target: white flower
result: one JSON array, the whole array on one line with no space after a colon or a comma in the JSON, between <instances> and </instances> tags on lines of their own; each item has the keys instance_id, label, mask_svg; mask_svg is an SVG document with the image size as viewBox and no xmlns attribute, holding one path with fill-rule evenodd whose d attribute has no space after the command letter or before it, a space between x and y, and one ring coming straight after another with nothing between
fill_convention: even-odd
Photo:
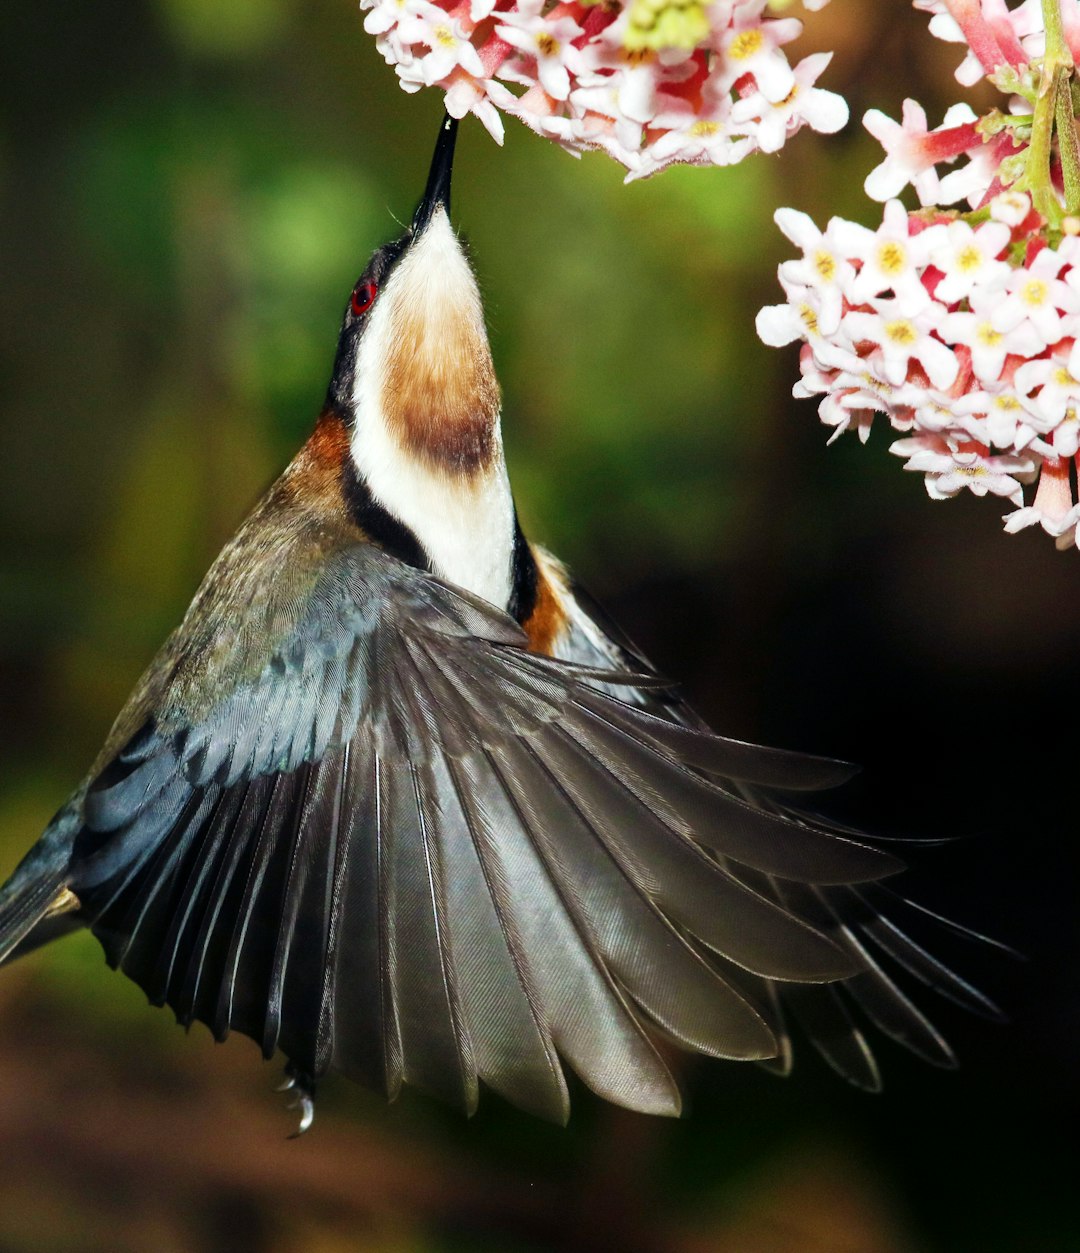
<instances>
[{"instance_id":1,"label":"white flower","mask_svg":"<svg viewBox=\"0 0 1080 1253\"><path fill-rule=\"evenodd\" d=\"M1067 364L1056 357L1052 356L1026 362L1016 370L1015 381L1017 388L1026 393L1034 392L1038 387L1038 394L1032 397L1032 402L1039 415L1047 422L1055 425L1063 419L1068 409L1075 408L1080 401L1080 380L1073 376Z\"/></svg>"},{"instance_id":2,"label":"white flower","mask_svg":"<svg viewBox=\"0 0 1080 1253\"><path fill-rule=\"evenodd\" d=\"M847 104L840 95L812 86L831 60L831 53L819 53L804 58L794 69L795 85L784 99L778 102L769 101L761 91L756 91L736 102L732 110L732 122L755 140L763 152L776 152L784 143L788 135L798 129L804 122L821 133L834 133L845 125L849 116Z\"/></svg>"},{"instance_id":3,"label":"white flower","mask_svg":"<svg viewBox=\"0 0 1080 1253\"><path fill-rule=\"evenodd\" d=\"M944 499L954 496L966 488L978 496L993 495L1006 498L1019 505L1023 501L1022 482L1033 470L1033 463L1022 459L1001 457L985 458L976 453L955 453L954 458L955 464L943 473L928 473L925 482L927 493L934 499Z\"/></svg>"},{"instance_id":4,"label":"white flower","mask_svg":"<svg viewBox=\"0 0 1080 1253\"><path fill-rule=\"evenodd\" d=\"M955 381L959 367L955 354L933 335L945 314L941 305L928 305L916 314L908 316L897 300L880 300L875 302L876 312L851 311L844 316L842 326L853 342L868 341L879 346L882 354L885 380L895 385L905 381L912 360L919 361L934 387L946 389Z\"/></svg>"},{"instance_id":5,"label":"white flower","mask_svg":"<svg viewBox=\"0 0 1080 1253\"><path fill-rule=\"evenodd\" d=\"M410 0L361 0L360 8L370 10L365 17L363 25L366 32L377 35L387 32L399 22L411 9Z\"/></svg>"},{"instance_id":6,"label":"white flower","mask_svg":"<svg viewBox=\"0 0 1080 1253\"><path fill-rule=\"evenodd\" d=\"M938 205L952 205L964 199L973 208L980 204L996 178L1008 141L1007 136L1000 136L973 149L968 153L965 164L944 175L940 181L937 200Z\"/></svg>"},{"instance_id":7,"label":"white flower","mask_svg":"<svg viewBox=\"0 0 1080 1253\"><path fill-rule=\"evenodd\" d=\"M721 97L710 109L696 108L682 101L656 115L651 125L665 131L650 147L642 173L651 173L673 161L695 164L729 165L741 160L753 146L747 138L733 135L730 126L731 103L727 97Z\"/></svg>"},{"instance_id":8,"label":"white flower","mask_svg":"<svg viewBox=\"0 0 1080 1253\"><path fill-rule=\"evenodd\" d=\"M954 312L946 314L938 331L945 343L955 345L962 344L970 350L973 371L982 383L994 383L1001 375L1007 356L1011 354L1027 358L1043 349L1043 340L1028 322L1022 321L1007 333L995 327L992 318L1002 299L1002 289L999 285L988 288L976 288L969 296L970 312Z\"/></svg>"},{"instance_id":9,"label":"white flower","mask_svg":"<svg viewBox=\"0 0 1080 1253\"><path fill-rule=\"evenodd\" d=\"M571 72L576 73L581 63L581 55L572 42L584 33L581 27L570 17L541 17L542 6L534 0L519 0L517 8L500 14L501 22L496 28L496 35L535 60L539 81L545 92L556 100L566 100L570 94Z\"/></svg>"},{"instance_id":10,"label":"white flower","mask_svg":"<svg viewBox=\"0 0 1080 1253\"><path fill-rule=\"evenodd\" d=\"M780 268L780 278L817 291L819 301L818 324L823 335L833 335L839 327L844 295L855 276L854 267L843 256L839 248L830 237L835 219L829 225L825 233L820 232L808 215L789 208L779 208L773 217L783 233L805 253L803 259L783 262Z\"/></svg>"},{"instance_id":11,"label":"white flower","mask_svg":"<svg viewBox=\"0 0 1080 1253\"><path fill-rule=\"evenodd\" d=\"M827 337L822 334L819 324L819 309L816 292L808 288L800 288L793 284L784 284L788 300L785 304L763 307L756 316L756 329L763 342L770 346L781 347L798 340L806 341L813 350L817 364L825 369L860 368L862 364L849 345L842 340L838 342L836 336Z\"/></svg>"},{"instance_id":12,"label":"white flower","mask_svg":"<svg viewBox=\"0 0 1080 1253\"><path fill-rule=\"evenodd\" d=\"M426 85L432 85L448 78L453 70L459 66L473 76L484 77L484 68L478 53L458 21L452 19L446 11L427 0L409 0L408 10L398 21L396 36L406 45L420 44L430 49L428 54L416 62L419 79Z\"/></svg>"},{"instance_id":13,"label":"white flower","mask_svg":"<svg viewBox=\"0 0 1080 1253\"><path fill-rule=\"evenodd\" d=\"M744 6L742 13L737 11L731 26L722 36L717 44L721 63L717 78L717 86L726 93L740 79L748 74L753 75L758 90L770 103L777 104L785 100L796 87L796 78L785 55L779 51L780 46L798 37L802 24L795 18L762 22L755 6Z\"/></svg>"},{"instance_id":14,"label":"white flower","mask_svg":"<svg viewBox=\"0 0 1080 1253\"><path fill-rule=\"evenodd\" d=\"M1008 263L997 259L1011 241L1011 231L1004 224L993 221L984 223L974 230L966 221L953 221L946 226L943 241L930 249L930 261L944 276L935 290L935 299L951 304L970 296L976 285L984 292L1004 285L1010 274Z\"/></svg>"},{"instance_id":15,"label":"white flower","mask_svg":"<svg viewBox=\"0 0 1080 1253\"><path fill-rule=\"evenodd\" d=\"M1076 314L1080 309L1080 297L1058 276L1066 262L1060 253L1050 248L1044 248L1029 265L1013 271L1008 280L1004 297L990 316L995 329L1009 332L1024 324L1030 325L1040 338L1042 347L1055 343L1066 333L1061 313Z\"/></svg>"},{"instance_id":16,"label":"white flower","mask_svg":"<svg viewBox=\"0 0 1080 1253\"><path fill-rule=\"evenodd\" d=\"M916 394L914 402L914 425L923 431L935 434L947 434L956 429L958 422L957 400L948 393L931 388L923 389L910 388Z\"/></svg>"},{"instance_id":17,"label":"white flower","mask_svg":"<svg viewBox=\"0 0 1080 1253\"><path fill-rule=\"evenodd\" d=\"M1051 442L1052 454L1057 457L1074 458L1080 450L1080 408L1069 407L1051 433Z\"/></svg>"},{"instance_id":18,"label":"white flower","mask_svg":"<svg viewBox=\"0 0 1080 1253\"><path fill-rule=\"evenodd\" d=\"M650 123L657 110L657 94L659 82L655 54L647 53L634 57L622 50L613 55L600 57L601 50L595 44L583 51L585 65L600 63L603 69L614 72L599 74L584 72L579 78L580 85L570 93L572 106L582 110L594 110L612 118L624 116L639 124Z\"/></svg>"},{"instance_id":19,"label":"white flower","mask_svg":"<svg viewBox=\"0 0 1080 1253\"><path fill-rule=\"evenodd\" d=\"M1041 429L1045 427L1029 399L1007 385L993 390L967 392L954 401L953 408L958 428L981 443L1018 452L1027 450Z\"/></svg>"},{"instance_id":20,"label":"white flower","mask_svg":"<svg viewBox=\"0 0 1080 1253\"><path fill-rule=\"evenodd\" d=\"M904 316L911 316L930 305L930 297L922 280L922 269L928 260L930 249L941 238L938 228L932 227L918 235L910 235L908 213L899 200L892 200L885 205L883 224L875 232L842 219L836 219L833 237L848 259L860 260L862 265L851 287L851 300L860 304L891 289Z\"/></svg>"},{"instance_id":21,"label":"white flower","mask_svg":"<svg viewBox=\"0 0 1080 1253\"><path fill-rule=\"evenodd\" d=\"M893 442L890 452L907 458L903 469L924 473L927 493L934 499L947 499L966 489L978 496L990 494L1007 498L1019 506L1023 501L1021 479L1029 477L1035 466L1030 459L1012 456L987 456L974 449L953 449L939 436L923 435Z\"/></svg>"},{"instance_id":22,"label":"white flower","mask_svg":"<svg viewBox=\"0 0 1080 1253\"><path fill-rule=\"evenodd\" d=\"M1031 199L1026 193L1011 190L1001 192L991 199L989 206L990 215L993 220L1002 223L1011 228L1019 227L1031 213Z\"/></svg>"},{"instance_id":23,"label":"white flower","mask_svg":"<svg viewBox=\"0 0 1080 1253\"><path fill-rule=\"evenodd\" d=\"M855 431L861 443L865 444L869 440L875 410L859 405L859 393L851 392L839 393L829 392L822 401L818 414L823 424L835 428L826 443L831 444L842 434L849 430Z\"/></svg>"},{"instance_id":24,"label":"white flower","mask_svg":"<svg viewBox=\"0 0 1080 1253\"><path fill-rule=\"evenodd\" d=\"M491 80L478 82L470 76L459 73L452 76L444 98L444 106L451 117L460 118L471 112L479 119L497 144L503 144L504 130L501 115L491 99Z\"/></svg>"}]
</instances>

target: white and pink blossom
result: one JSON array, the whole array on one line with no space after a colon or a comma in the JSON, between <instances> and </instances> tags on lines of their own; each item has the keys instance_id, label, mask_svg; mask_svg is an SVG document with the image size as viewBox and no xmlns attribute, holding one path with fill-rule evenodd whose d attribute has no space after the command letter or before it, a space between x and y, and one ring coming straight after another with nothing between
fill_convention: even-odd
<instances>
[{"instance_id":1,"label":"white and pink blossom","mask_svg":"<svg viewBox=\"0 0 1080 1253\"><path fill-rule=\"evenodd\" d=\"M915 100L907 99L903 103L902 122L897 123L878 110L870 110L863 117L864 126L883 146L887 157L866 178L864 186L868 196L881 202L895 198L909 183L913 186L922 206L943 203L940 197L940 178L936 167L940 163L953 161L959 156L982 146L982 139L976 129L976 115L965 103L954 106L946 113L942 126L933 131L928 130L925 110Z\"/></svg>"},{"instance_id":2,"label":"white and pink blossom","mask_svg":"<svg viewBox=\"0 0 1080 1253\"><path fill-rule=\"evenodd\" d=\"M804 125L823 132L835 132L847 122L848 108L841 97L816 85L832 54L811 54L792 66L783 50L802 30L797 19L765 17L768 0L672 0L672 4L593 3L583 0L360 0L366 28L407 92L434 85L446 92L446 108L454 117L474 112L497 141L502 140L502 114L510 115L576 154L591 149L605 151L628 169L627 180L648 176L674 163L733 165L756 151L775 152ZM808 0L806 8L821 8L826 0Z\"/></svg>"},{"instance_id":3,"label":"white and pink blossom","mask_svg":"<svg viewBox=\"0 0 1080 1253\"><path fill-rule=\"evenodd\" d=\"M1057 538L1075 539L1077 516L1058 499L1071 481L1058 470L1080 451L1080 379L1072 370L1080 326L1080 240L1071 236L1058 247L1018 245L1017 232L1028 230L1030 205L1024 196L1005 205L1012 227L992 216L973 225L945 212L909 214L898 201L890 201L877 231L835 218L821 232L807 215L785 208L776 213L777 224L803 254L778 268L786 302L759 311L758 334L768 344L803 343L795 395L818 398L820 420L831 429L830 442L848 430L867 440L876 413L903 437L891 445L910 471L924 474L931 498L948 499L963 491L999 497L1017 506L1006 529L1014 531L1036 523ZM1035 503L1025 509L1022 489L1042 473L1055 475L1056 496L1040 486Z\"/></svg>"},{"instance_id":4,"label":"white and pink blossom","mask_svg":"<svg viewBox=\"0 0 1080 1253\"><path fill-rule=\"evenodd\" d=\"M863 123L884 148L884 158L865 180L867 195L886 202L880 225L872 229L834 217L822 233L804 213L778 210L776 222L803 255L779 265L785 303L760 310L757 330L766 343L802 342L796 396L815 397L830 442L849 429L866 441L877 413L901 438L891 445L909 471L922 473L931 498L946 499L965 491L1008 499L1017 509L1005 519L1010 533L1037 524L1062 546L1080 546L1077 472L1080 467L1080 189L1071 171L1080 161L1072 114L1080 51L1080 2L1061 4L1062 29L1045 32L1043 0L913 0L931 16L931 33L967 49L957 77L968 85L985 79L1009 99L979 119L967 104L953 105L933 130L921 105L906 99L900 122L871 109ZM896 198L910 185L922 207L913 213ZM1024 503L1024 488L1038 482L1030 504Z\"/></svg>"},{"instance_id":5,"label":"white and pink blossom","mask_svg":"<svg viewBox=\"0 0 1080 1253\"><path fill-rule=\"evenodd\" d=\"M1011 231L1004 224L992 221L984 223L974 230L968 222L958 220L948 223L940 240L930 250L930 261L944 275L936 288L935 297L947 305L969 297L977 290L988 294L1006 283L1010 275L1010 266L999 258L1011 241Z\"/></svg>"}]
</instances>

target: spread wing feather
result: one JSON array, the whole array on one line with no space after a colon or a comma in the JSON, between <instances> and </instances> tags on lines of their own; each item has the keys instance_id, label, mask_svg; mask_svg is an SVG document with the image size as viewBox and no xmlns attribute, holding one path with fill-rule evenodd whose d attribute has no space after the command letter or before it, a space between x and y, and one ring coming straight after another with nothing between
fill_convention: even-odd
<instances>
[{"instance_id":1,"label":"spread wing feather","mask_svg":"<svg viewBox=\"0 0 1080 1253\"><path fill-rule=\"evenodd\" d=\"M815 988L788 986L783 990L783 1002L828 1065L849 1082L863 1090L875 1092L881 1089L880 1072L872 1052L841 994L835 987Z\"/></svg>"},{"instance_id":2,"label":"spread wing feather","mask_svg":"<svg viewBox=\"0 0 1080 1253\"><path fill-rule=\"evenodd\" d=\"M877 1069L848 1003L919 1054L947 1065L948 1046L886 972L879 955L970 1008L994 1008L882 913L876 883L903 866L893 854L754 796L747 785L807 790L842 781L849 767L714 737L657 688L657 680L600 656L567 661L527 654L520 630L503 614L365 545L336 551L288 604L264 596L265 630L250 622L226 644L215 630L217 685L195 650L179 657L151 713L87 789L69 879L108 957L183 1022L204 1021L218 1038L238 1029L313 1079L332 1067L392 1095L409 1082L472 1112L481 1082L523 1107L559 1121L568 1114L562 1059L597 1093L636 1110L677 1114L680 1094L652 1036L713 1056L767 1059L781 1072L791 1065L786 1009L834 1067L860 1086L877 1087Z\"/></svg>"}]
</instances>

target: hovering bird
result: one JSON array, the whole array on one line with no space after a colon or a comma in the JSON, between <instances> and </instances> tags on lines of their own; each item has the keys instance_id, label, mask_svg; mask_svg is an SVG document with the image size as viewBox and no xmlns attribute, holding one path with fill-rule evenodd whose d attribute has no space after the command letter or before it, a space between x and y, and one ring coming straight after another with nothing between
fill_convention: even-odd
<instances>
[{"instance_id":1,"label":"hovering bird","mask_svg":"<svg viewBox=\"0 0 1080 1253\"><path fill-rule=\"evenodd\" d=\"M481 1082L523 1109L564 1122L570 1106L564 1064L598 1095L637 1111L677 1115L681 1096L657 1041L702 1054L790 1068L789 1016L848 1080L876 1089L879 1073L853 1011L931 1062L951 1064L950 1048L885 969L891 962L969 1008L993 1015L993 1006L901 929L919 908L882 885L903 866L893 852L796 810L783 795L834 786L850 776L848 765L718 737L607 622L552 555L526 540L517 520L500 434L500 401L477 283L449 217L456 122L444 118L424 195L407 231L376 251L349 295L325 403L311 436L212 565L186 615L140 681L87 777L0 891L0 960L78 927L90 927L109 960L186 1024L203 1021L220 1041L235 1029L285 1057L307 1128L316 1082L331 1069L395 1096L405 1082L473 1112Z\"/></svg>"}]
</instances>

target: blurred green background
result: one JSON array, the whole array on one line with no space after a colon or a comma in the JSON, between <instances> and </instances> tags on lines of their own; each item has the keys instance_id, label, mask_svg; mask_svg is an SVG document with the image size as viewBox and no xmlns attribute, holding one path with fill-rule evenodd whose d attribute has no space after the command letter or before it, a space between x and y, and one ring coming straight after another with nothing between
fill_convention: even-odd
<instances>
[{"instance_id":1,"label":"blurred green background","mask_svg":"<svg viewBox=\"0 0 1080 1253\"><path fill-rule=\"evenodd\" d=\"M864 110L919 97L935 120L959 92L950 75L959 53L934 43L903 0L837 0L813 19L804 44L838 50L824 83L848 96L855 122L836 139L801 134L779 158L757 158L732 171L674 170L630 189L603 157L576 161L511 122L501 150L472 122L461 133L454 211L475 252L505 394L505 436L523 522L556 549L725 732L861 760L866 772L831 803L836 814L883 832L967 836L919 856L920 897L1016 944L1030 959L1018 965L966 948L957 960L1012 1012L1006 1029L937 1013L963 1059L958 1074L937 1073L882 1044L886 1093L873 1099L849 1090L804 1049L786 1083L746 1065L686 1064L687 1117L671 1123L605 1108L580 1088L569 1130L541 1126L490 1097L469 1123L410 1092L392 1109L340 1080L326 1083L314 1133L297 1143L252 1044L184 1034L104 965L95 941L76 937L5 970L0 981L0 1252L187 1251L434 1253L620 1249L632 1253L1054 1253L1080 1249L1076 1204L1077 1030L1075 826L1080 561L1030 532L1006 538L993 501L935 504L887 452L887 432L828 448L812 404L790 400L796 355L766 351L752 333L755 309L779 298L774 266L788 249L770 219L778 204L874 220L860 187L879 151L856 123ZM0 867L6 874L86 768L135 677L182 612L210 558L306 434L324 392L342 305L371 248L396 232L418 198L440 111L438 97L401 94L348 0L17 0L6 8L0 55L0 310Z\"/></svg>"}]
</instances>

